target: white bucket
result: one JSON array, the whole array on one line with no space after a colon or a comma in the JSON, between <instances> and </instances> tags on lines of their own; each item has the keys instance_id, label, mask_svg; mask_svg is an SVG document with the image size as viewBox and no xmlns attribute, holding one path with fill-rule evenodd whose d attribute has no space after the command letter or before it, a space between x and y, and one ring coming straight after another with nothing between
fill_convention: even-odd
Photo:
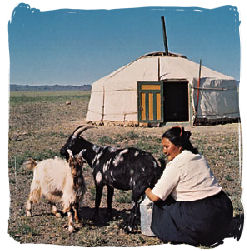
<instances>
[{"instance_id":1,"label":"white bucket","mask_svg":"<svg viewBox=\"0 0 247 251\"><path fill-rule=\"evenodd\" d=\"M141 231L143 235L150 236L155 236L152 231L151 229L152 217L152 212L153 202L151 201L146 197L142 202L140 205L141 223Z\"/></svg>"}]
</instances>

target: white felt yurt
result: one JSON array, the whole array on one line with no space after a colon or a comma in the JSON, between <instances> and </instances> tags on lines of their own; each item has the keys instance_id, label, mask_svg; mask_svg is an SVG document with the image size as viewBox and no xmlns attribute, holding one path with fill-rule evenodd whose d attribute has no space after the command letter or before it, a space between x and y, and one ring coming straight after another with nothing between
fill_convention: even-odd
<instances>
[{"instance_id":1,"label":"white felt yurt","mask_svg":"<svg viewBox=\"0 0 247 251\"><path fill-rule=\"evenodd\" d=\"M166 124L172 122L184 122L192 124L196 121L206 122L219 121L235 120L239 118L238 92L238 82L231 77L210 69L192 61L183 56L178 55L171 53L165 55L161 52L155 52L143 56L93 83L92 86L91 96L86 117L86 121L96 123L134 124L155 122Z\"/></svg>"}]
</instances>

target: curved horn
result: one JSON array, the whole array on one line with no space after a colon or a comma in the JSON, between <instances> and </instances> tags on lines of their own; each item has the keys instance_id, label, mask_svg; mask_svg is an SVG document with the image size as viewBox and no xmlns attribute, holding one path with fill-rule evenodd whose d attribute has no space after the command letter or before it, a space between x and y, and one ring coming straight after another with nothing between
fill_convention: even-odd
<instances>
[{"instance_id":1,"label":"curved horn","mask_svg":"<svg viewBox=\"0 0 247 251\"><path fill-rule=\"evenodd\" d=\"M82 132L88 130L86 129L95 128L94 126L82 126L78 127L75 131L74 130L73 137L78 137Z\"/></svg>"}]
</instances>

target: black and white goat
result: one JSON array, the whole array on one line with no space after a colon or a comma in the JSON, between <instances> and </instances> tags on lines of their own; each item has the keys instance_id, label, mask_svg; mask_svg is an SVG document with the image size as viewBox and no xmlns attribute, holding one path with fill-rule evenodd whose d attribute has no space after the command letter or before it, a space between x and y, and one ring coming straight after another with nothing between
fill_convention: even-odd
<instances>
[{"instance_id":1,"label":"black and white goat","mask_svg":"<svg viewBox=\"0 0 247 251\"><path fill-rule=\"evenodd\" d=\"M82 132L92 127L90 126L79 126L68 139L65 145L61 148L60 152L62 156L69 157L67 150L71 150L73 155L82 152L82 156L93 169L93 175L96 187L95 213L95 217L97 217L99 208L101 202L103 186L107 185L107 208L108 216L110 216L112 212L112 199L114 191L114 188L122 190L132 190L132 197L133 207L131 211L130 221L127 227L128 232L132 232L136 225L136 221L140 200L144 194L146 187L153 187L161 175L164 169L164 164L160 166L153 156L149 153L133 147L119 149L109 146L104 147L98 146L86 140L80 136Z\"/></svg>"}]
</instances>

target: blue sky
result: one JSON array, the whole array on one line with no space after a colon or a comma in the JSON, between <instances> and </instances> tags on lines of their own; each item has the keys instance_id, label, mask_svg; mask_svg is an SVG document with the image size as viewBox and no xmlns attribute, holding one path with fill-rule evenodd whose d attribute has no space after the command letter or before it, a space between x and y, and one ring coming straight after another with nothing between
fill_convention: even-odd
<instances>
[{"instance_id":1,"label":"blue sky","mask_svg":"<svg viewBox=\"0 0 247 251\"><path fill-rule=\"evenodd\" d=\"M238 80L240 79L240 57L239 18L237 8L231 5L210 9L195 7L163 7L165 6L129 8L108 10L58 9L42 11L26 4L20 4L13 9L13 13L8 26L10 65L10 83L15 84L47 85L58 84L90 84L96 80L143 55L152 51L164 51L161 21L161 16L165 16L169 51L185 55L191 60L198 62L201 58L203 65L231 76Z\"/></svg>"}]
</instances>

